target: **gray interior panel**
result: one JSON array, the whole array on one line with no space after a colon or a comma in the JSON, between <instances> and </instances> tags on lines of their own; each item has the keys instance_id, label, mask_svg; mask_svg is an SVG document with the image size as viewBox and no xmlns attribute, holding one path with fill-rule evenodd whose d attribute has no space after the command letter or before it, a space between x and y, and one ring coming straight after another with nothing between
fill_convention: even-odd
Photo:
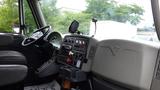
<instances>
[{"instance_id":1,"label":"gray interior panel","mask_svg":"<svg viewBox=\"0 0 160 90\"><path fill-rule=\"evenodd\" d=\"M159 52L158 56L155 70L154 75L152 82L151 90L160 90L160 54Z\"/></svg>"},{"instance_id":2,"label":"gray interior panel","mask_svg":"<svg viewBox=\"0 0 160 90\"><path fill-rule=\"evenodd\" d=\"M91 38L90 37L89 42L87 53L86 59L88 60L87 63L83 63L82 70L86 72L90 72L91 70L92 62L95 55L96 50L97 46L97 42L99 41L95 40L97 39Z\"/></svg>"},{"instance_id":3,"label":"gray interior panel","mask_svg":"<svg viewBox=\"0 0 160 90\"><path fill-rule=\"evenodd\" d=\"M23 80L27 74L27 66L23 65L0 65L0 86L2 86L15 83Z\"/></svg>"},{"instance_id":4,"label":"gray interior panel","mask_svg":"<svg viewBox=\"0 0 160 90\"><path fill-rule=\"evenodd\" d=\"M160 80L156 79L154 79L152 85L151 90L160 90Z\"/></svg>"},{"instance_id":5,"label":"gray interior panel","mask_svg":"<svg viewBox=\"0 0 160 90\"><path fill-rule=\"evenodd\" d=\"M105 81L94 77L92 83L93 81L93 89L96 90L129 90L129 89L117 86L114 84L109 83L111 82L107 82Z\"/></svg>"},{"instance_id":6,"label":"gray interior panel","mask_svg":"<svg viewBox=\"0 0 160 90\"><path fill-rule=\"evenodd\" d=\"M154 46L137 42L125 40L105 40L100 42L99 42L93 63L92 68L92 70L93 72L111 80L119 82L123 84L131 86L136 87L140 90L150 90L151 82L152 84L152 79L154 72L155 65L156 63L157 55L159 48L159 47Z\"/></svg>"}]
</instances>

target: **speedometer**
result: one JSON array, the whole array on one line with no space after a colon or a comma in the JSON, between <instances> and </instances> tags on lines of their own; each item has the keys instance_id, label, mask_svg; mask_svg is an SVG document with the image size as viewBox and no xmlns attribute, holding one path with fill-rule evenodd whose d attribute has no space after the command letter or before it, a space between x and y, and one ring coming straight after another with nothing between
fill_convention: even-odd
<instances>
[{"instance_id":1,"label":"speedometer","mask_svg":"<svg viewBox=\"0 0 160 90\"><path fill-rule=\"evenodd\" d=\"M60 33L56 32L52 32L48 37L47 40L55 47L60 48L61 43L62 41L62 37Z\"/></svg>"}]
</instances>

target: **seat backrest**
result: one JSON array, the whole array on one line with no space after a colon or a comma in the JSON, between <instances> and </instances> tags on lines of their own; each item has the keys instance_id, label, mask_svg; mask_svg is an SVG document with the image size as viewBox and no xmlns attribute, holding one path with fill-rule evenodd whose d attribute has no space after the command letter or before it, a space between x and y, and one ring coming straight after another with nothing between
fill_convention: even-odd
<instances>
[{"instance_id":1,"label":"seat backrest","mask_svg":"<svg viewBox=\"0 0 160 90\"><path fill-rule=\"evenodd\" d=\"M139 89L149 90L149 89L151 85L152 79L154 73L155 63L156 65L156 60L159 48L154 46L140 43L132 41L124 40L106 40L99 42L95 56L93 61L92 70L93 73L103 76L104 78L119 82L123 84L131 86L141 88Z\"/></svg>"}]
</instances>

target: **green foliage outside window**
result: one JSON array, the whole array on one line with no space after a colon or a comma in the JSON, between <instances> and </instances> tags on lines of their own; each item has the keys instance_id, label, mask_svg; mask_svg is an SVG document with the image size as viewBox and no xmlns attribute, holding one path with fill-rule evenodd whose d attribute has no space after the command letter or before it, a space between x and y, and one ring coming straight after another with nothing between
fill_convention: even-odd
<instances>
[{"instance_id":1,"label":"green foliage outside window","mask_svg":"<svg viewBox=\"0 0 160 90\"><path fill-rule=\"evenodd\" d=\"M99 20L111 20L121 22L125 22L123 23L129 22L134 25L137 25L142 20L141 16L143 15L144 11L143 9L135 4L127 5L122 5L113 0L86 0L86 1L88 4L87 9L81 12L72 12L68 11L64 12L61 12L60 9L56 8L56 0L42 0L41 3L42 10L47 23L52 26L53 29L62 33L67 33L68 28L70 24L73 20L77 20L81 23L80 24L79 30L84 33L87 34L88 34L90 22L92 18L96 18ZM12 29L13 26L19 24L18 15L18 5L17 0L3 0L1 1L0 2L0 32L10 32L14 31ZM26 23L31 33L35 28L36 28L34 20L32 15L29 9L26 5L27 2L25 0L25 15Z\"/></svg>"}]
</instances>

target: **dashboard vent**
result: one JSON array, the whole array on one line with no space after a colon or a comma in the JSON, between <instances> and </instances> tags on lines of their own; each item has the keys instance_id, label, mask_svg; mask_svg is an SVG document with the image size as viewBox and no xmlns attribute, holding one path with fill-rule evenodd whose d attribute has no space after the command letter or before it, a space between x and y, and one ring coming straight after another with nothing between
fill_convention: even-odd
<instances>
[{"instance_id":1,"label":"dashboard vent","mask_svg":"<svg viewBox=\"0 0 160 90\"><path fill-rule=\"evenodd\" d=\"M96 52L97 47L93 46L91 46L88 57L89 59L93 60Z\"/></svg>"}]
</instances>

